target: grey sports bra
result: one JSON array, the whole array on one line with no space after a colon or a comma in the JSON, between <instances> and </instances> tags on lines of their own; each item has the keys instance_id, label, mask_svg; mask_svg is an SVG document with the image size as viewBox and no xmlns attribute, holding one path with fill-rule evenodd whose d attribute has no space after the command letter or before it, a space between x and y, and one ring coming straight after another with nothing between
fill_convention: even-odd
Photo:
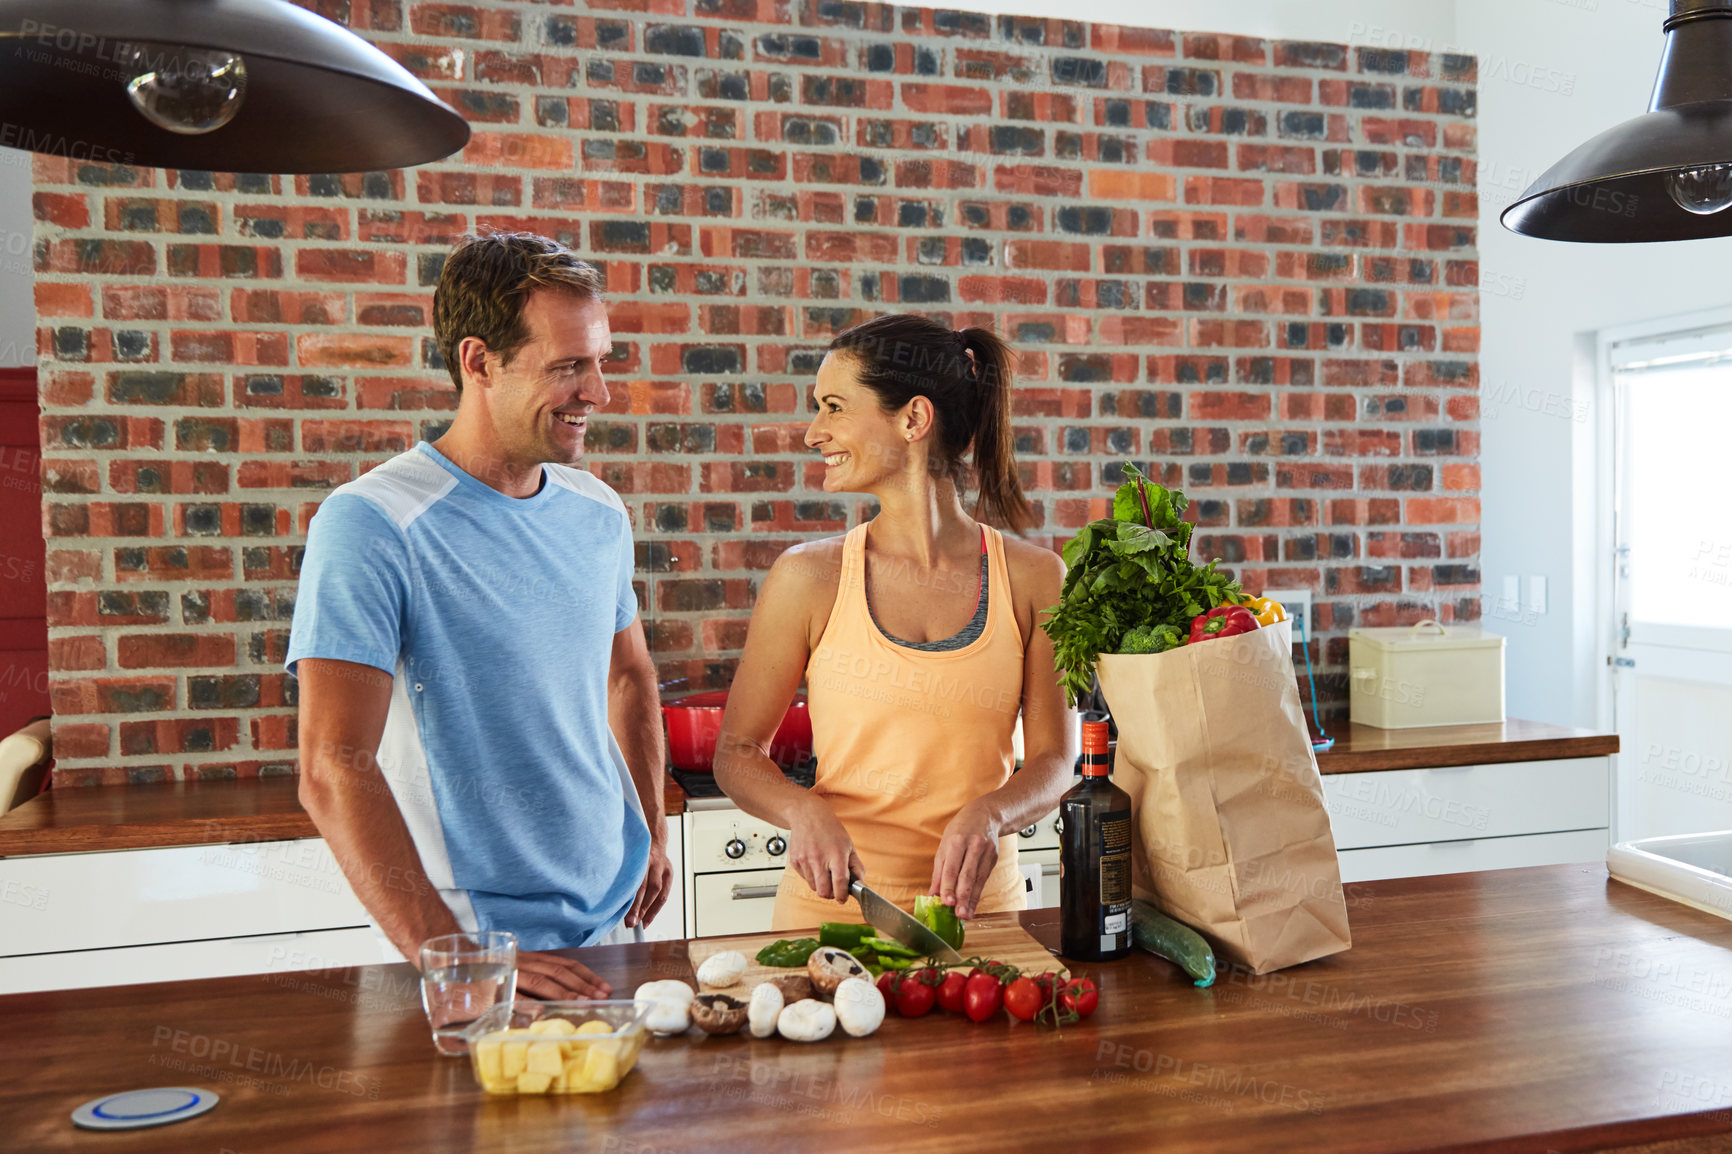
<instances>
[{"instance_id":1,"label":"grey sports bra","mask_svg":"<svg viewBox=\"0 0 1732 1154\"><path fill-rule=\"evenodd\" d=\"M980 590L977 608L971 620L958 633L946 638L928 641L906 641L889 634L879 623L868 602L868 610L875 624L886 638L898 646L921 651L936 652L956 650L966 647L981 636L988 616L988 564L987 555L983 550L980 563Z\"/></svg>"}]
</instances>

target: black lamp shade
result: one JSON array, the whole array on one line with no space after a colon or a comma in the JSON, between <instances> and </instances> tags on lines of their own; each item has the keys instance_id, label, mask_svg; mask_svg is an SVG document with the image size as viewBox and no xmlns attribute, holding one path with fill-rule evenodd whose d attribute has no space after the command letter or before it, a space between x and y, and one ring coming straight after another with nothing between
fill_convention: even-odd
<instances>
[{"instance_id":1,"label":"black lamp shade","mask_svg":"<svg viewBox=\"0 0 1732 1154\"><path fill-rule=\"evenodd\" d=\"M1674 200L1667 188L1667 174L1732 162L1732 6L1725 0L1674 0L1672 16L1665 22L1666 44L1648 111L1589 139L1551 167L1500 215L1501 223L1515 232L1544 239L1606 243L1700 239L1732 234L1732 209L1706 215L1689 212Z\"/></svg>"},{"instance_id":2,"label":"black lamp shade","mask_svg":"<svg viewBox=\"0 0 1732 1154\"><path fill-rule=\"evenodd\" d=\"M76 159L154 167L260 173L336 173L403 168L446 157L466 145L471 133L463 117L382 52L341 26L282 0L0 0L0 145ZM246 63L246 90L232 121L208 132L191 136L158 127L135 109L125 87L130 46L139 43L233 52Z\"/></svg>"}]
</instances>

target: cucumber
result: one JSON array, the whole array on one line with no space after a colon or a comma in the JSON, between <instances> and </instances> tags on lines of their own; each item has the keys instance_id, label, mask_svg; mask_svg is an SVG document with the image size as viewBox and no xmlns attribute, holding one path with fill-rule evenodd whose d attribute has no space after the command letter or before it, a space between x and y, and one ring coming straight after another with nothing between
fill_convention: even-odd
<instances>
[{"instance_id":1,"label":"cucumber","mask_svg":"<svg viewBox=\"0 0 1732 1154\"><path fill-rule=\"evenodd\" d=\"M1207 987L1213 984L1216 974L1216 962L1208 942L1193 929L1165 915L1145 901L1132 900L1130 914L1132 940L1136 946L1175 963L1194 979L1194 986Z\"/></svg>"}]
</instances>

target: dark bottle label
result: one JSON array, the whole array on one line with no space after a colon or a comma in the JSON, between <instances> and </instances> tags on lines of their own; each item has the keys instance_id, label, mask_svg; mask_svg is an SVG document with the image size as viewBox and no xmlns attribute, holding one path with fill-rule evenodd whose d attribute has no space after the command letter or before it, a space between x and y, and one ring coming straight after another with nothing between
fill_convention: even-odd
<instances>
[{"instance_id":1,"label":"dark bottle label","mask_svg":"<svg viewBox=\"0 0 1732 1154\"><path fill-rule=\"evenodd\" d=\"M1096 816L1096 845L1099 850L1100 949L1104 953L1113 953L1129 948L1129 912L1132 895L1131 816L1126 811Z\"/></svg>"}]
</instances>

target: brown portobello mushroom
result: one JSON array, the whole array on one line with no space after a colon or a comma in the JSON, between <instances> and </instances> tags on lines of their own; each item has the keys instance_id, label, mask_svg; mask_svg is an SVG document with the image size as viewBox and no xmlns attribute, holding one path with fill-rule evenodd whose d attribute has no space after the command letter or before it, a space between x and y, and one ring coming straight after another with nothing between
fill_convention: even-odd
<instances>
[{"instance_id":1,"label":"brown portobello mushroom","mask_svg":"<svg viewBox=\"0 0 1732 1154\"><path fill-rule=\"evenodd\" d=\"M869 973L861 963L846 951L835 947L821 947L810 955L807 967L807 973L819 997L828 999L843 982L850 978L864 978L870 980Z\"/></svg>"},{"instance_id":2,"label":"brown portobello mushroom","mask_svg":"<svg viewBox=\"0 0 1732 1154\"><path fill-rule=\"evenodd\" d=\"M789 1004L801 1000L816 997L816 991L810 978L805 974L791 974L768 979L768 983L777 987L783 995L785 1002Z\"/></svg>"},{"instance_id":3,"label":"brown portobello mushroom","mask_svg":"<svg viewBox=\"0 0 1732 1154\"><path fill-rule=\"evenodd\" d=\"M690 1012L693 1023L709 1035L725 1035L738 1033L745 1025L748 1019L748 1007L746 1003L727 995L708 993L694 997Z\"/></svg>"}]
</instances>

